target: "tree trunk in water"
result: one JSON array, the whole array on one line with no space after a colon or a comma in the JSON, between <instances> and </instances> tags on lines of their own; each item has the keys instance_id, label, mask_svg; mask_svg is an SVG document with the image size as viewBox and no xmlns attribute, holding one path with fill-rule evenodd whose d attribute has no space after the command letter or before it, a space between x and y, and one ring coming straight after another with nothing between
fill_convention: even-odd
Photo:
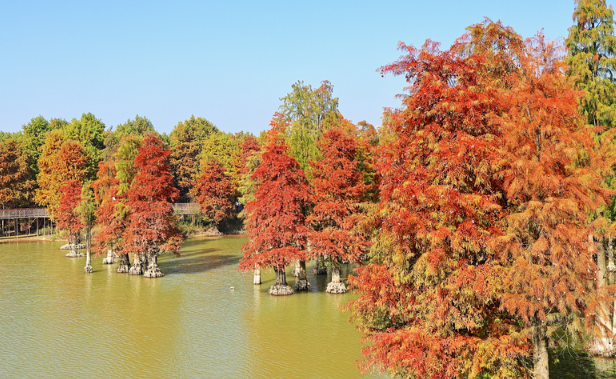
<instances>
[{"instance_id":1,"label":"tree trunk in water","mask_svg":"<svg viewBox=\"0 0 616 379\"><path fill-rule=\"evenodd\" d=\"M306 262L302 260L298 260L296 264L299 263L298 278L298 280L295 287L296 291L300 292L301 291L308 291L310 288L310 284L307 280L306 266Z\"/></svg>"},{"instance_id":2,"label":"tree trunk in water","mask_svg":"<svg viewBox=\"0 0 616 379\"><path fill-rule=\"evenodd\" d=\"M254 285L260 285L261 283L261 271L255 264L255 267L253 271L254 275L253 282Z\"/></svg>"},{"instance_id":3,"label":"tree trunk in water","mask_svg":"<svg viewBox=\"0 0 616 379\"><path fill-rule=\"evenodd\" d=\"M347 292L345 284L341 282L340 277L340 268L337 262L334 261L332 271L332 282L328 283L326 293L339 294Z\"/></svg>"},{"instance_id":4,"label":"tree trunk in water","mask_svg":"<svg viewBox=\"0 0 616 379\"><path fill-rule=\"evenodd\" d=\"M142 275L143 273L142 262L141 258L138 254L134 254L133 265L131 266L129 270L129 274L134 275Z\"/></svg>"},{"instance_id":5,"label":"tree trunk in water","mask_svg":"<svg viewBox=\"0 0 616 379\"><path fill-rule=\"evenodd\" d=\"M86 231L86 265L84 269L86 273L92 273L93 269L91 263L91 229L88 227Z\"/></svg>"},{"instance_id":6,"label":"tree trunk in water","mask_svg":"<svg viewBox=\"0 0 616 379\"><path fill-rule=\"evenodd\" d=\"M157 264L157 253L153 252L155 253L150 253L148 256L148 267L144 274L144 276L150 278L154 278L163 277L164 275Z\"/></svg>"},{"instance_id":7,"label":"tree trunk in water","mask_svg":"<svg viewBox=\"0 0 616 379\"><path fill-rule=\"evenodd\" d=\"M105 257L102 262L104 264L113 264L114 262L113 252L110 248L107 253L106 259Z\"/></svg>"},{"instance_id":8,"label":"tree trunk in water","mask_svg":"<svg viewBox=\"0 0 616 379\"><path fill-rule=\"evenodd\" d=\"M533 361L534 365L533 372L533 379L549 379L549 375L548 356L546 330L545 326L539 325L533 327L533 340L534 350Z\"/></svg>"},{"instance_id":9,"label":"tree trunk in water","mask_svg":"<svg viewBox=\"0 0 616 379\"><path fill-rule=\"evenodd\" d=\"M269 295L279 296L290 295L294 293L291 287L287 283L286 278L286 274L284 266L281 268L274 267L276 275L276 284L271 287L269 291Z\"/></svg>"},{"instance_id":10,"label":"tree trunk in water","mask_svg":"<svg viewBox=\"0 0 616 379\"><path fill-rule=\"evenodd\" d=\"M326 275L327 273L327 268L324 261L324 257L320 255L321 256L318 256L316 260L316 264L313 270L314 275Z\"/></svg>"},{"instance_id":11,"label":"tree trunk in water","mask_svg":"<svg viewBox=\"0 0 616 379\"><path fill-rule=\"evenodd\" d=\"M292 275L295 277L299 277L300 275L301 267L300 260L296 260L295 263L294 270L293 268Z\"/></svg>"},{"instance_id":12,"label":"tree trunk in water","mask_svg":"<svg viewBox=\"0 0 616 379\"><path fill-rule=\"evenodd\" d=\"M609 334L612 329L612 322L610 319L609 304L601 304L601 314L598 315L597 321L600 327L601 335L594 337L589 350L590 353L595 356L599 356L608 357L613 355L614 351L612 340L609 335ZM600 289L607 284L607 274L606 253L604 247L603 241L598 243L597 256L597 265L598 269L596 274L597 284L597 288Z\"/></svg>"},{"instance_id":13,"label":"tree trunk in water","mask_svg":"<svg viewBox=\"0 0 616 379\"><path fill-rule=\"evenodd\" d=\"M68 246L69 244L70 252L65 256L68 257L83 257L83 254L78 251L79 247L84 248L80 246L80 242L79 237L71 234L70 236L69 234L69 241Z\"/></svg>"},{"instance_id":14,"label":"tree trunk in water","mask_svg":"<svg viewBox=\"0 0 616 379\"><path fill-rule=\"evenodd\" d=\"M128 254L120 254L120 260L119 265L117 271L119 273L128 273L130 270L130 266Z\"/></svg>"}]
</instances>

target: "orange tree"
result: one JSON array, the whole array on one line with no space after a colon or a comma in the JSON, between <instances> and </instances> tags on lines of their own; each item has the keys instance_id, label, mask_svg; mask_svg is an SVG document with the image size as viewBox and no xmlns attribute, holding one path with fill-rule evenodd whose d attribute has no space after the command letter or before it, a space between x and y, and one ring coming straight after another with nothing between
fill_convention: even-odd
<instances>
[{"instance_id":1,"label":"orange tree","mask_svg":"<svg viewBox=\"0 0 616 379\"><path fill-rule=\"evenodd\" d=\"M305 214L310 204L309 186L303 171L296 160L287 155L288 150L276 128L269 131L269 142L264 146L260 164L252 175L252 179L256 181L256 189L253 200L246 205L247 221L246 229L250 240L242 248L244 256L240 262L240 270L248 271L257 268L273 267L276 274L276 283L270 290L271 295L286 295L294 293L286 281L285 266L296 259L305 260L307 255L306 248L306 238L308 231Z\"/></svg>"},{"instance_id":2,"label":"orange tree","mask_svg":"<svg viewBox=\"0 0 616 379\"><path fill-rule=\"evenodd\" d=\"M608 222L601 217L588 225L589 215L606 206L613 191L601 188L602 179L609 171L615 161L596 145L578 109L581 93L574 90L573 81L564 75L566 70L560 58L559 49L539 36L527 42L524 58L510 81L511 87L501 94L505 109L495 121L504 131L500 151L503 160L502 179L507 202L502 236L495 237L492 248L499 263L509 267L504 283L506 289L501 298L501 309L521 320L524 326L522 336L532 340L535 378L548 378L548 340L564 330L575 336L583 324L585 331L600 335L596 320L606 318L600 305L606 294L598 290L595 280L597 268L592 258L596 251L588 236Z\"/></svg>"},{"instance_id":3,"label":"orange tree","mask_svg":"<svg viewBox=\"0 0 616 379\"><path fill-rule=\"evenodd\" d=\"M195 187L195 197L207 222L211 222L216 228L222 220L232 215L233 211L233 192L229 176L225 174L225 169L217 160L210 160L205 163L202 174L199 178Z\"/></svg>"},{"instance_id":4,"label":"orange tree","mask_svg":"<svg viewBox=\"0 0 616 379\"><path fill-rule=\"evenodd\" d=\"M28 206L32 203L34 193L33 193L36 183L33 179L33 174L28 164L28 157L18 143L11 139L4 142L0 142L0 206L3 208L12 208Z\"/></svg>"},{"instance_id":5,"label":"orange tree","mask_svg":"<svg viewBox=\"0 0 616 379\"><path fill-rule=\"evenodd\" d=\"M313 177L312 182L314 201L314 207L308 219L313 229L309 235L312 256L330 257L333 266L332 273L332 282L328 285L327 292L334 293L346 293L346 287L340 281L340 262L357 262L366 251L368 244L367 239L357 230L356 226L361 220L363 213L361 206L362 201L367 190L357 157L358 151L358 142L356 137L340 127L335 127L326 131L317 145L321 152L322 159L310 162Z\"/></svg>"},{"instance_id":6,"label":"orange tree","mask_svg":"<svg viewBox=\"0 0 616 379\"><path fill-rule=\"evenodd\" d=\"M373 250L373 264L359 271L352 283L360 295L351 304L355 318L373 343L366 350L365 369L374 364L392 372L422 378L463 377L490 377L511 378L529 375L523 360L534 354L533 377L544 378L547 374L546 339L560 326L569 332L580 329L574 322L585 319L587 330L591 332L600 295L591 279L596 269L587 237L594 225L587 224L588 213L605 204L609 194L598 186L605 164L593 152L592 141L575 110L579 94L572 89L552 48L539 38L525 42L513 31L489 20L469 28L471 32L447 51L440 51L435 43L427 42L422 49L404 46L408 55L383 68L383 72L405 75L410 83L410 94L404 98L404 108L386 113L386 126L395 138L383 148L377 164L380 176L379 235Z\"/></svg>"},{"instance_id":7,"label":"orange tree","mask_svg":"<svg viewBox=\"0 0 616 379\"><path fill-rule=\"evenodd\" d=\"M175 225L176 222L173 209L173 201L178 197L178 191L173 184L169 161L170 150L166 149L162 141L155 134L147 134L144 139L135 158L136 175L127 194L127 205L129 210L128 225L125 234L126 251L147 257L148 265L144 275L148 277L159 277L164 275L160 270L157 264L157 257L162 251L177 253L182 241L182 237Z\"/></svg>"},{"instance_id":8,"label":"orange tree","mask_svg":"<svg viewBox=\"0 0 616 379\"><path fill-rule=\"evenodd\" d=\"M123 232L125 228L125 223L117 214L118 210L116 209L119 202L118 187L119 181L115 178L116 172L115 165L111 162L100 161L97 179L92 185L94 189L95 201L97 205L96 212L96 218L97 222L100 227L98 232L94 237L94 247L96 256L110 250L118 255L122 254L123 246Z\"/></svg>"},{"instance_id":9,"label":"orange tree","mask_svg":"<svg viewBox=\"0 0 616 379\"><path fill-rule=\"evenodd\" d=\"M39 188L37 191L35 200L41 205L46 207L52 218L56 215L59 204L60 193L59 188L69 180L75 181L81 183L87 176L88 157L82 145L78 142L71 140L66 140L59 131L53 131L47 135L46 141L42 148L41 156L38 163L40 172L37 177Z\"/></svg>"},{"instance_id":10,"label":"orange tree","mask_svg":"<svg viewBox=\"0 0 616 379\"><path fill-rule=\"evenodd\" d=\"M354 318L373 343L364 349L367 358L363 369L377 365L383 370L415 378L474 377L483 371L501 377L519 377L518 357L527 350L514 343L509 331L518 321L500 310L499 294L505 269L495 264L489 245L491 235L500 233L499 225L503 203L501 183L498 176L500 130L487 115L500 112L500 105L495 100L499 84L486 79L490 65L485 55L468 53L456 46L442 52L436 43L428 41L421 49L400 45L407 54L398 61L382 68L382 72L407 76L410 94L403 98L404 108L386 112L384 129L390 143L382 145L376 166L380 181L380 203L376 211L379 231L372 252L372 265L357 270L357 277L350 279L351 286L359 293L358 299L351 302Z\"/></svg>"},{"instance_id":11,"label":"orange tree","mask_svg":"<svg viewBox=\"0 0 616 379\"><path fill-rule=\"evenodd\" d=\"M56 213L58 226L61 229L67 230L69 233L69 244L78 244L80 231L84 226L81 216L76 211L82 200L81 195L82 187L80 183L73 180L69 180L59 188L61 195L59 201L59 205ZM76 252L76 248L73 247L67 256L82 256Z\"/></svg>"}]
</instances>

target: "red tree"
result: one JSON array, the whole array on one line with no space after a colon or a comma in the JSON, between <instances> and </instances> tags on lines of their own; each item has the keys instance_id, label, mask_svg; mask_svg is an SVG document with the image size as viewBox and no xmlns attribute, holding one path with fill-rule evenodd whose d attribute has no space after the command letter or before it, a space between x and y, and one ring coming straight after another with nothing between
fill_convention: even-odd
<instances>
[{"instance_id":1,"label":"red tree","mask_svg":"<svg viewBox=\"0 0 616 379\"><path fill-rule=\"evenodd\" d=\"M79 234L84 225L80 216L75 210L81 202L81 183L72 180L70 180L60 187L61 194L57 211L58 228L69 231L69 239L68 241L71 246L71 252L66 256L73 257L83 256L77 250L76 245L79 244Z\"/></svg>"},{"instance_id":2,"label":"red tree","mask_svg":"<svg viewBox=\"0 0 616 379\"><path fill-rule=\"evenodd\" d=\"M205 216L207 221L212 223L216 228L223 219L232 215L233 211L233 191L230 178L225 173L225 168L217 161L210 159L203 168L203 172L195 186L197 203L199 204L201 211Z\"/></svg>"},{"instance_id":3,"label":"red tree","mask_svg":"<svg viewBox=\"0 0 616 379\"><path fill-rule=\"evenodd\" d=\"M248 215L247 232L251 240L242 247L244 256L240 262L240 270L248 271L255 267L260 268L272 266L276 273L276 283L270 290L271 295L286 295L294 293L287 284L286 279L285 266L295 259L306 260L306 237L308 230L305 224L306 220L305 213L310 202L309 188L306 178L297 161L286 154L287 148L280 139L275 137L275 132L270 131L270 142L265 145L261 163L251 177L258 183L255 195L255 199L247 204L246 209Z\"/></svg>"},{"instance_id":4,"label":"red tree","mask_svg":"<svg viewBox=\"0 0 616 379\"><path fill-rule=\"evenodd\" d=\"M119 180L116 179L116 171L114 163L100 161L97 175L97 179L92 185L94 189L95 201L97 205L96 214L96 219L99 226L98 234L93 237L95 256L100 254L107 253L107 256L102 263L113 263L113 254L124 256L124 250L123 235L127 225L125 212L123 212L123 205L120 200L122 196L118 194L118 190ZM118 272L128 272L128 261L125 256L118 268Z\"/></svg>"},{"instance_id":5,"label":"red tree","mask_svg":"<svg viewBox=\"0 0 616 379\"><path fill-rule=\"evenodd\" d=\"M610 193L600 188L600 172L611 164L598 159L590 137L575 109L579 94L573 91L553 50L539 38L525 42L509 28L488 21L470 28L471 33L443 53L430 41L420 50L405 46L409 55L382 70L405 75L411 84L403 109L390 112L385 117L393 142L383 146L378 166L381 175L379 216L381 232L373 250L375 263L360 271L352 283L358 289L359 298L351 303L355 318L373 342L365 351L368 357L366 368L374 364L390 371L419 378L468 377L489 376L507 378L529 376L523 358L534 355L534 378L547 378L547 338L558 329L571 333L580 330L580 319L586 322L586 331L592 331L602 297L592 280L596 269L588 236L596 227L587 223L588 215L605 204Z\"/></svg>"},{"instance_id":6,"label":"red tree","mask_svg":"<svg viewBox=\"0 0 616 379\"><path fill-rule=\"evenodd\" d=\"M498 84L486 78L490 75L485 57L477 54L461 54L459 45L447 51L439 51L438 44L428 41L422 49L401 45L408 54L396 62L383 68L383 72L405 75L410 83L410 95L404 98L404 109L386 111L384 130L389 142L382 145L377 167L380 178L379 230L373 251L373 264L358 270L358 277L349 280L360 296L352 302L354 317L373 343L363 351L367 356L365 369L378 365L382 369L405 376L432 378L476 377L481 372L497 377L519 377L521 371L517 370L518 356L526 350L514 343L509 332L518 320L499 311L499 297L505 272L495 261L489 245L491 235L501 233L498 227L502 202L502 191L498 173L500 128L491 122L490 115L501 110L495 100Z\"/></svg>"},{"instance_id":7,"label":"red tree","mask_svg":"<svg viewBox=\"0 0 616 379\"><path fill-rule=\"evenodd\" d=\"M175 225L175 218L173 208L173 201L178 197L178 191L173 185L173 178L170 172L169 157L171 151L165 148L162 141L155 134L149 134L144 138L135 160L135 165L137 173L127 194L129 213L128 219L129 225L125 233L126 250L147 258L148 264L147 269L144 274L147 277L159 277L164 275L160 270L157 264L157 257L162 251L177 253L183 240Z\"/></svg>"},{"instance_id":8,"label":"red tree","mask_svg":"<svg viewBox=\"0 0 616 379\"><path fill-rule=\"evenodd\" d=\"M359 169L360 163L356 160L358 151L358 143L355 137L340 128L332 128L325 133L317 144L322 154L322 159L309 163L313 170L313 192L315 204L311 214L308 218L308 223L314 227L309 236L312 256L330 257L333 265L332 282L328 285L327 292L334 293L346 293L346 287L340 281L340 262L357 262L366 251L369 242L359 231L357 227L362 218L363 213L361 206L367 187L364 183L362 174Z\"/></svg>"}]
</instances>

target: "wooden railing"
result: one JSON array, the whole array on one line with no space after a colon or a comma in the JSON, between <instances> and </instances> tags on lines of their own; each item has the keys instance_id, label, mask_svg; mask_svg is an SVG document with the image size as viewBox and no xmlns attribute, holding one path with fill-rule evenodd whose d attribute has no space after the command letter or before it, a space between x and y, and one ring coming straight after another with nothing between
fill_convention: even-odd
<instances>
[{"instance_id":1,"label":"wooden railing","mask_svg":"<svg viewBox=\"0 0 616 379\"><path fill-rule=\"evenodd\" d=\"M0 219L7 219L11 220L15 219L38 218L49 218L45 208L23 208L19 209L4 209L0 210ZM199 207L197 203L174 203L174 212L178 215L190 215L199 213Z\"/></svg>"}]
</instances>

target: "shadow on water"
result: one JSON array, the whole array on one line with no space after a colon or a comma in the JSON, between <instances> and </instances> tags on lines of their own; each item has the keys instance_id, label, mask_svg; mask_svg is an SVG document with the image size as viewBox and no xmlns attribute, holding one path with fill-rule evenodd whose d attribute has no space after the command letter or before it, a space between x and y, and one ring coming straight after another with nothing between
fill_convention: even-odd
<instances>
[{"instance_id":1,"label":"shadow on water","mask_svg":"<svg viewBox=\"0 0 616 379\"><path fill-rule=\"evenodd\" d=\"M596 373L596 369L595 364L592 358L586 354L570 350L565 350L561 351L551 351L549 363L550 365L550 378L569 379L599 379Z\"/></svg>"},{"instance_id":2,"label":"shadow on water","mask_svg":"<svg viewBox=\"0 0 616 379\"><path fill-rule=\"evenodd\" d=\"M240 256L222 255L202 255L199 253L200 256L190 258L183 254L182 257L166 261L159 262L160 269L167 275L180 274L187 274L200 273L215 269L223 266L239 264Z\"/></svg>"},{"instance_id":3,"label":"shadow on water","mask_svg":"<svg viewBox=\"0 0 616 379\"><path fill-rule=\"evenodd\" d=\"M616 378L616 359L594 358L583 352L578 352L570 350L563 350L561 351L550 351L550 377L561 379L601 379Z\"/></svg>"}]
</instances>

